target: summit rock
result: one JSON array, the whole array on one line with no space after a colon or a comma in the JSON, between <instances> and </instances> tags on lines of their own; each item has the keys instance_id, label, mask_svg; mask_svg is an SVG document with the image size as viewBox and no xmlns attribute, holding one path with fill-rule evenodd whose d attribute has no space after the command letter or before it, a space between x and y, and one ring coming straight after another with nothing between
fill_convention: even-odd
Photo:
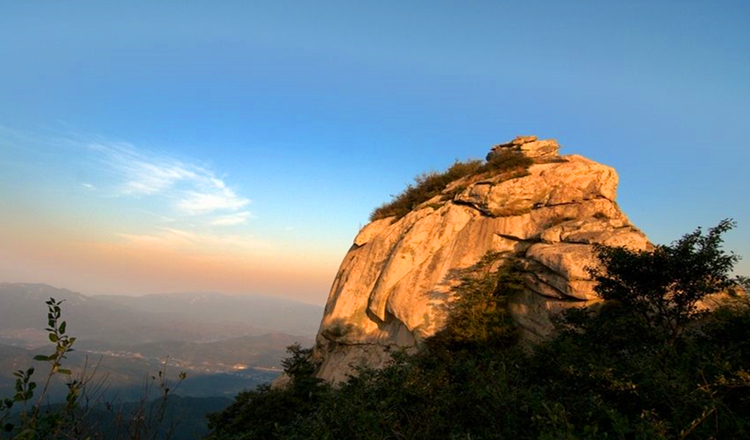
<instances>
[{"instance_id":1,"label":"summit rock","mask_svg":"<svg viewBox=\"0 0 750 440\"><path fill-rule=\"evenodd\" d=\"M576 155L560 156L557 142L526 135L493 147L487 157L489 162L499 155L519 155L531 159L530 166L521 173L484 173L463 177L447 185L442 193L417 206L403 217L394 216L378 219L362 228L344 259L332 286L318 334L313 356L321 363L317 375L330 382L343 381L359 364L377 368L388 362L391 351L400 347L413 347L443 328L459 277L491 251L523 274L526 288L523 293L511 298L509 308L527 339L539 339L552 331L551 316L567 307L584 306L598 301L587 268L598 264L594 251L596 243L642 250L652 246L644 234L631 223L615 202L618 179L615 169Z\"/></svg>"}]
</instances>

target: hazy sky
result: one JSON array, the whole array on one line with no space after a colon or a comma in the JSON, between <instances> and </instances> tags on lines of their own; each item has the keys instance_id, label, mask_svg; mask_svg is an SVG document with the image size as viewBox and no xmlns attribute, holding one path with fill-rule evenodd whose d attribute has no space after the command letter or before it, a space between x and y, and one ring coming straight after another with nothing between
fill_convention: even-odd
<instances>
[{"instance_id":1,"label":"hazy sky","mask_svg":"<svg viewBox=\"0 0 750 440\"><path fill-rule=\"evenodd\" d=\"M620 175L619 202L632 221L658 243L670 242L699 225L710 226L729 216L740 226L726 236L727 247L746 257L737 272L750 274L750 171L750 1L406 1L274 2L189 1L157 2L48 1L0 1L0 281L44 282L88 293L143 293L196 290L270 294L323 303L339 263L370 211L399 191L419 172L447 167L455 158L483 157L492 145L525 133L558 139L564 153L578 153L615 167Z\"/></svg>"}]
</instances>

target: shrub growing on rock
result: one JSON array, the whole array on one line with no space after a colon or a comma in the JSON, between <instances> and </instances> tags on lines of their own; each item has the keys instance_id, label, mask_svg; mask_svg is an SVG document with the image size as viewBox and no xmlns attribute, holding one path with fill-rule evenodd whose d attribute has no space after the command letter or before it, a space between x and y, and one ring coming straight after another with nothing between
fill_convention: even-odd
<instances>
[{"instance_id":1,"label":"shrub growing on rock","mask_svg":"<svg viewBox=\"0 0 750 440\"><path fill-rule=\"evenodd\" d=\"M487 172L504 173L517 172L524 176L526 170L534 163L533 159L523 154L510 151L493 154L488 161L477 171L483 173Z\"/></svg>"},{"instance_id":2,"label":"shrub growing on rock","mask_svg":"<svg viewBox=\"0 0 750 440\"><path fill-rule=\"evenodd\" d=\"M476 160L471 160L466 162L457 161L447 170L443 172L431 172L421 174L414 179L414 184L409 184L403 192L393 197L391 201L380 206L370 216L371 221L394 216L399 219L412 211L415 207L441 193L446 187L450 183L463 177L476 173L482 166L482 161Z\"/></svg>"},{"instance_id":3,"label":"shrub growing on rock","mask_svg":"<svg viewBox=\"0 0 750 440\"><path fill-rule=\"evenodd\" d=\"M444 172L431 172L421 174L414 179L414 184L409 184L403 192L393 197L391 201L382 205L373 211L370 217L370 221L391 217L401 218L423 203L443 192L449 184L467 176L488 174L505 174L509 178L521 177L527 174L528 167L535 163L533 159L523 154L509 151L495 154L486 162L479 160L470 160L465 162L457 161Z\"/></svg>"},{"instance_id":4,"label":"shrub growing on rock","mask_svg":"<svg viewBox=\"0 0 750 440\"><path fill-rule=\"evenodd\" d=\"M498 254L488 253L462 276L461 281L453 290L458 299L451 304L450 315L444 329L426 341L433 346L443 345L451 349L471 349L477 346L490 345L499 348L507 348L516 343L519 335L518 330L508 310L508 299L513 295L523 290L523 281L517 273L507 266L491 271L493 264L497 262Z\"/></svg>"}]
</instances>

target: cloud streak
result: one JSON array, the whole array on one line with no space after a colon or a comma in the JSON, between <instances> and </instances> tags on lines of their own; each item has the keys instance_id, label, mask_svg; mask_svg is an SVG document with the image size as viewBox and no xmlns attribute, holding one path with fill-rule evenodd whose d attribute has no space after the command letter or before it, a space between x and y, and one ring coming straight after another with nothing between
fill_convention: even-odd
<instances>
[{"instance_id":1,"label":"cloud streak","mask_svg":"<svg viewBox=\"0 0 750 440\"><path fill-rule=\"evenodd\" d=\"M119 186L119 194L136 197L159 196L168 198L174 210L180 215L196 217L214 215L220 216L209 220L209 224L225 226L244 224L251 216L246 212L238 212L252 202L248 199L241 196L207 168L165 156L159 156L144 152L127 143L112 143L99 142L90 144L91 149L100 153L107 166L121 175L123 181Z\"/></svg>"},{"instance_id":2,"label":"cloud streak","mask_svg":"<svg viewBox=\"0 0 750 440\"><path fill-rule=\"evenodd\" d=\"M211 221L210 225L217 226L234 226L244 224L250 219L255 217L249 212L245 211L240 213L223 216L218 217Z\"/></svg>"},{"instance_id":3,"label":"cloud streak","mask_svg":"<svg viewBox=\"0 0 750 440\"><path fill-rule=\"evenodd\" d=\"M157 232L150 234L129 234L123 233L117 234L124 244L131 245L140 250L149 249L156 251L161 250L169 250L192 253L198 253L225 255L230 250L242 252L250 250L259 251L268 251L272 248L268 243L262 242L250 234L234 235L227 235L207 233L201 233L172 228L161 228Z\"/></svg>"},{"instance_id":4,"label":"cloud streak","mask_svg":"<svg viewBox=\"0 0 750 440\"><path fill-rule=\"evenodd\" d=\"M178 202L177 206L182 212L192 215L200 215L210 213L216 211L236 211L246 206L250 201L246 199L239 197L232 191L226 188L222 188L215 191L203 192L190 191L184 195L184 198Z\"/></svg>"}]
</instances>

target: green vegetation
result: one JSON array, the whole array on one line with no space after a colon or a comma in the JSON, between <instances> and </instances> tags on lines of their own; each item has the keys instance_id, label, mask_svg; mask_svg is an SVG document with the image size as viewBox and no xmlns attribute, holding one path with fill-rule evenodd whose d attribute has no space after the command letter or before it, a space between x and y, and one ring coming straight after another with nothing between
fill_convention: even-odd
<instances>
[{"instance_id":1,"label":"green vegetation","mask_svg":"<svg viewBox=\"0 0 750 440\"><path fill-rule=\"evenodd\" d=\"M482 176L488 174L506 174L508 179L526 175L528 167L533 164L533 160L521 154L508 152L493 155L489 161L471 160L465 162L457 161L444 172L434 172L424 173L416 177L414 184L409 184L403 192L393 197L391 201L377 208L370 216L370 221L391 217L401 218L421 204L442 193L450 183L468 176Z\"/></svg>"},{"instance_id":2,"label":"green vegetation","mask_svg":"<svg viewBox=\"0 0 750 440\"><path fill-rule=\"evenodd\" d=\"M505 307L506 299L520 288L518 276L506 269L492 274L493 256L486 257L456 288L461 297L456 303L447 328L422 346L417 354L395 353L389 367L379 370L361 368L358 375L335 389L313 378L309 352L296 349L286 365L291 381L286 389L265 388L241 395L228 411L211 416L212 440L289 439L728 439L750 438L750 305L744 296L711 313L698 311L699 300L736 282L728 277L738 257L721 251L721 234L733 225L726 220L705 234L699 229L669 246L661 246L650 252L632 252L600 246L599 254L605 269L596 273L600 293L611 300L596 308L572 309L560 317L556 337L528 349L515 344L517 331Z\"/></svg>"},{"instance_id":3,"label":"green vegetation","mask_svg":"<svg viewBox=\"0 0 750 440\"><path fill-rule=\"evenodd\" d=\"M315 411L331 396L332 388L322 380L312 377L316 367L310 360L311 349L303 349L296 344L289 347L290 356L283 364L285 372L290 380L289 385L283 389L273 388L269 385L261 385L257 390L240 393L233 404L223 412L209 416L209 428L213 431L206 439L270 439L277 438L277 433L282 427L291 426L298 419L314 416Z\"/></svg>"},{"instance_id":4,"label":"green vegetation","mask_svg":"<svg viewBox=\"0 0 750 440\"><path fill-rule=\"evenodd\" d=\"M498 253L488 253L473 267L468 269L461 279L454 291L459 300L453 303L445 328L426 342L433 347L448 347L454 350L463 350L486 346L491 346L499 349L513 346L518 340L518 331L507 309L508 298L523 290L523 282L519 274L507 267L492 271L492 265L498 263Z\"/></svg>"},{"instance_id":5,"label":"green vegetation","mask_svg":"<svg viewBox=\"0 0 750 440\"><path fill-rule=\"evenodd\" d=\"M690 323L708 313L698 308L698 303L709 295L729 289L741 282L728 276L739 257L733 254L726 254L721 250L722 234L736 225L730 220L724 220L704 235L700 228L684 236L670 246L659 245L653 251L634 251L624 248L597 246L599 258L606 268L606 272L592 268L589 272L597 282L596 293L604 299L619 303L640 319L639 327L647 327L652 331L665 333L659 337L674 343Z\"/></svg>"},{"instance_id":6,"label":"green vegetation","mask_svg":"<svg viewBox=\"0 0 750 440\"><path fill-rule=\"evenodd\" d=\"M510 151L506 151L493 154L478 171L480 173L485 173L489 172L498 173L510 173L514 174L525 175L528 168L534 163L533 159L525 155Z\"/></svg>"},{"instance_id":7,"label":"green vegetation","mask_svg":"<svg viewBox=\"0 0 750 440\"><path fill-rule=\"evenodd\" d=\"M34 357L35 361L49 363L49 369L44 379L44 385L36 397L37 384L33 379L36 368L15 371L15 393L11 398L0 399L0 439L23 440L69 439L137 439L148 438L155 439L168 438L173 427L163 426L168 409L168 400L173 392L186 377L185 373L179 373L179 381L171 384L166 378L166 361L163 370L145 382L145 389L140 402L129 405L130 411L124 412L125 405L117 406L110 402L99 402L99 396L105 385L102 381L95 381L94 373L84 370L75 376L70 369L64 367L64 362L73 349L76 338L66 334L67 322L61 320L61 301L50 298L46 303L48 309L46 329L49 341L54 345L54 351L48 355L41 354ZM48 401L51 383L62 376L68 391L64 404L50 405ZM153 387L157 388L158 399L149 402Z\"/></svg>"},{"instance_id":8,"label":"green vegetation","mask_svg":"<svg viewBox=\"0 0 750 440\"><path fill-rule=\"evenodd\" d=\"M54 353L47 355L36 355L33 360L50 363L50 368L44 380L44 386L33 404L37 383L32 380L36 368L30 368L13 372L16 377L15 389L16 393L12 398L4 399L0 404L2 431L9 434L10 438L19 440L40 438L44 435L51 437L60 435L61 431L65 430L73 413L77 407L83 384L80 380L70 379L67 384L69 390L65 405L55 413L46 414L42 413L42 406L52 381L57 376L62 375L70 377L72 374L70 370L64 368L62 363L68 353L72 352L75 339L66 335L67 322L61 320L61 302L51 298L46 303L48 308L47 325L48 338L55 347ZM21 407L20 411L16 417L11 417L11 409L17 405ZM5 434L0 433L0 439Z\"/></svg>"},{"instance_id":9,"label":"green vegetation","mask_svg":"<svg viewBox=\"0 0 750 440\"><path fill-rule=\"evenodd\" d=\"M589 270L598 282L597 292L608 301L597 307L571 309L559 317L556 336L531 348L518 344L520 332L507 310L508 299L523 290L522 277L493 253L461 275L446 328L426 341L417 353L395 352L390 366L380 370L365 368L336 388L314 377L315 367L309 350L293 344L283 365L290 382L283 388L265 387L241 393L227 409L209 416L210 440L295 439L686 439L750 438L750 302L745 294L710 312L700 307L713 294L747 283L748 279L729 277L739 256L722 251L722 235L735 225L727 219L705 232L697 229L668 246L658 246L647 252L602 246L596 247L603 267ZM181 430L168 421L187 415L194 404L177 400L178 406L166 405L179 382L168 382L164 370L148 382L159 396L116 408L106 404L94 404L97 386L85 372L77 375L64 367L76 340L66 334L67 324L61 318L61 301L48 300L47 334L55 349L35 359L50 366L42 387L37 387L34 368L17 371L14 396L0 400L0 440L184 438L202 427L190 420ZM45 400L51 381L67 377L68 396L64 403L49 406ZM205 402L207 407L220 408L223 402Z\"/></svg>"},{"instance_id":10,"label":"green vegetation","mask_svg":"<svg viewBox=\"0 0 750 440\"><path fill-rule=\"evenodd\" d=\"M445 189L447 185L456 180L475 173L482 167L482 162L478 160L472 160L466 162L456 161L449 169L442 173L436 172L423 173L414 178L415 184L409 184L401 194L394 196L391 202L385 204L379 207L371 214L370 219L372 221L394 216L400 218L412 211L415 207L439 194Z\"/></svg>"}]
</instances>

